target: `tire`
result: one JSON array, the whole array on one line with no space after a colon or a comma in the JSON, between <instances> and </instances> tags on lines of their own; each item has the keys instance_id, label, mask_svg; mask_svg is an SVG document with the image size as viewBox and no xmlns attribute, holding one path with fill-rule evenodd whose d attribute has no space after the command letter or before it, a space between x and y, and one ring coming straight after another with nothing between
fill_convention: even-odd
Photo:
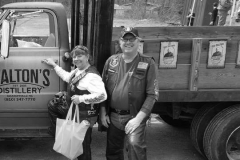
<instances>
[{"instance_id":1,"label":"tire","mask_svg":"<svg viewBox=\"0 0 240 160\"><path fill-rule=\"evenodd\" d=\"M203 144L204 150L206 157L210 160L239 160L240 154L240 104L237 104L232 106L225 109L215 116L209 124L206 129L204 135Z\"/></svg>"},{"instance_id":2,"label":"tire","mask_svg":"<svg viewBox=\"0 0 240 160\"><path fill-rule=\"evenodd\" d=\"M183 128L188 128L190 127L190 123L189 121L185 121L180 119L174 119L170 116L166 115L160 115L160 116L164 122L174 127Z\"/></svg>"},{"instance_id":3,"label":"tire","mask_svg":"<svg viewBox=\"0 0 240 160\"><path fill-rule=\"evenodd\" d=\"M203 146L203 139L205 130L207 127L209 123L213 118L214 116L229 106L229 103L209 103L200 108L200 109L194 117L192 122L190 130L190 134L191 140L194 146L198 151L200 153L204 156L205 156Z\"/></svg>"},{"instance_id":4,"label":"tire","mask_svg":"<svg viewBox=\"0 0 240 160\"><path fill-rule=\"evenodd\" d=\"M192 143L198 152L204 155L203 146L203 135L205 130L200 128L204 128L203 127L199 127L204 125L203 122L204 122L203 120L205 116L208 112L210 109L211 111L211 105L207 104L200 108L200 109L194 117L190 128L190 136Z\"/></svg>"}]
</instances>

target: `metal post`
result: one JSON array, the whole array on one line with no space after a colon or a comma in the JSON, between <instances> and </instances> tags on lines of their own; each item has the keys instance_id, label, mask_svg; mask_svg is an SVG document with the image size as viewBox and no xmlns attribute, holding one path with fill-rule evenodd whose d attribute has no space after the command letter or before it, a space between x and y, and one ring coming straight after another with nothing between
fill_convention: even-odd
<instances>
[{"instance_id":1,"label":"metal post","mask_svg":"<svg viewBox=\"0 0 240 160\"><path fill-rule=\"evenodd\" d=\"M94 39L95 35L94 37L95 33L95 28L94 28L96 24L95 20L96 18L96 0L92 0L92 7L91 22L91 26L90 31L91 29L90 34L90 41L89 48L92 53L93 53L93 50L94 46L93 48Z\"/></svg>"},{"instance_id":2,"label":"metal post","mask_svg":"<svg viewBox=\"0 0 240 160\"><path fill-rule=\"evenodd\" d=\"M74 42L75 38L75 33L74 35L75 31L75 0L72 0L71 11L71 49L73 49L75 45L75 40Z\"/></svg>"},{"instance_id":3,"label":"metal post","mask_svg":"<svg viewBox=\"0 0 240 160\"><path fill-rule=\"evenodd\" d=\"M233 4L231 12L230 23L229 25L231 26L232 25L232 21L234 16L235 7L236 3L236 0L233 0Z\"/></svg>"},{"instance_id":4,"label":"metal post","mask_svg":"<svg viewBox=\"0 0 240 160\"><path fill-rule=\"evenodd\" d=\"M75 13L76 17L75 30L75 45L79 45L80 43L80 36L81 38L80 33L80 0L77 0L76 3L75 8L76 6L76 12Z\"/></svg>"},{"instance_id":5,"label":"metal post","mask_svg":"<svg viewBox=\"0 0 240 160\"><path fill-rule=\"evenodd\" d=\"M84 18L83 22L84 20L83 25L83 40L82 44L85 46L87 46L88 31L88 18L89 4L89 0L84 0Z\"/></svg>"},{"instance_id":6,"label":"metal post","mask_svg":"<svg viewBox=\"0 0 240 160\"><path fill-rule=\"evenodd\" d=\"M190 15L191 14L192 16L195 6L196 0L194 0L191 11ZM190 16L189 26L190 26L192 18Z\"/></svg>"},{"instance_id":7,"label":"metal post","mask_svg":"<svg viewBox=\"0 0 240 160\"><path fill-rule=\"evenodd\" d=\"M114 6L114 0L97 0L98 10L97 14L98 16L98 29L96 34L95 35L95 40L96 42L94 47L96 47L96 49L94 52L95 56L94 57L94 61L96 62L96 66L99 72L101 73L106 60L111 55L112 35L113 24Z\"/></svg>"},{"instance_id":8,"label":"metal post","mask_svg":"<svg viewBox=\"0 0 240 160\"><path fill-rule=\"evenodd\" d=\"M94 63L96 66L97 57L98 59L98 54L97 54L99 49L98 48L99 38L95 38L98 36L99 30L99 16L97 16L100 12L100 1L98 0L94 0L95 2L95 17L94 26L94 30L93 45L92 52Z\"/></svg>"}]
</instances>

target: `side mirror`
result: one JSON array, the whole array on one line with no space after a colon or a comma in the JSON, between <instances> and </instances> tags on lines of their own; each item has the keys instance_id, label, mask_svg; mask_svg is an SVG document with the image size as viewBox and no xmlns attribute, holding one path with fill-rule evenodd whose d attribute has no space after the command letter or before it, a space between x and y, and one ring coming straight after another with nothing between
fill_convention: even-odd
<instances>
[{"instance_id":1,"label":"side mirror","mask_svg":"<svg viewBox=\"0 0 240 160\"><path fill-rule=\"evenodd\" d=\"M9 49L10 33L10 25L9 21L5 20L3 20L2 25L2 33L0 33L0 35L3 35L0 37L1 39L1 51L0 56L3 58L8 58L9 54Z\"/></svg>"}]
</instances>

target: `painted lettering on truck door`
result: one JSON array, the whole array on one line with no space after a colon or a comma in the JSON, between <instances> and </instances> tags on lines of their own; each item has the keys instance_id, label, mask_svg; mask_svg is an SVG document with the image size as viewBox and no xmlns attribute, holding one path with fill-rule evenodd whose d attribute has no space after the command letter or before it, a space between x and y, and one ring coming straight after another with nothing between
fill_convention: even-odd
<instances>
[{"instance_id":1,"label":"painted lettering on truck door","mask_svg":"<svg viewBox=\"0 0 240 160\"><path fill-rule=\"evenodd\" d=\"M58 92L60 87L60 80L53 69L48 66L43 64L42 60L50 57L59 62L59 54L58 36L57 19L53 12L49 10L33 9L29 10L25 9L23 10L15 10L6 18L10 23L11 26L9 47L9 57L5 59L0 59L0 118L1 116L1 112L6 112L10 113L8 118L9 122L4 119L4 123L0 121L0 127L4 128L5 125L7 129L11 124L14 128L23 126L28 123L27 127L46 127L49 125L49 121L47 113L47 104L54 94ZM33 117L29 114L21 114L26 111L34 113L39 112L43 113ZM22 117L20 122L16 125L17 122L12 123L12 119L19 116ZM30 125L28 121L32 121Z\"/></svg>"},{"instance_id":2,"label":"painted lettering on truck door","mask_svg":"<svg viewBox=\"0 0 240 160\"><path fill-rule=\"evenodd\" d=\"M8 69L3 69L1 70L0 71L0 78L1 76L0 83L0 93L13 94L23 93L24 94L35 94L39 93L40 94L42 89L49 86L50 84L49 78L50 72L50 70L48 69L22 69L12 69L6 70ZM39 80L40 78L44 80L40 82Z\"/></svg>"}]
</instances>

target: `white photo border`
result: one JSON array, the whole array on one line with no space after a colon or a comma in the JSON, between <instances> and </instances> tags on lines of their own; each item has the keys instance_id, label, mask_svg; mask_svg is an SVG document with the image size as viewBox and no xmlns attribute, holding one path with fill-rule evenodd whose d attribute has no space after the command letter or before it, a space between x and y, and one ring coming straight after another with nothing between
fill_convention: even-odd
<instances>
[{"instance_id":1,"label":"white photo border","mask_svg":"<svg viewBox=\"0 0 240 160\"><path fill-rule=\"evenodd\" d=\"M161 41L160 43L160 47L159 64L159 68L168 69L176 69L177 67L178 48L178 43L180 42L176 41Z\"/></svg>"},{"instance_id":2,"label":"white photo border","mask_svg":"<svg viewBox=\"0 0 240 160\"><path fill-rule=\"evenodd\" d=\"M238 50L236 64L236 68L240 68L240 40L238 43Z\"/></svg>"},{"instance_id":3,"label":"white photo border","mask_svg":"<svg viewBox=\"0 0 240 160\"><path fill-rule=\"evenodd\" d=\"M207 68L225 68L226 51L227 45L227 40L212 40L210 41L209 42L209 48L208 57Z\"/></svg>"}]
</instances>

